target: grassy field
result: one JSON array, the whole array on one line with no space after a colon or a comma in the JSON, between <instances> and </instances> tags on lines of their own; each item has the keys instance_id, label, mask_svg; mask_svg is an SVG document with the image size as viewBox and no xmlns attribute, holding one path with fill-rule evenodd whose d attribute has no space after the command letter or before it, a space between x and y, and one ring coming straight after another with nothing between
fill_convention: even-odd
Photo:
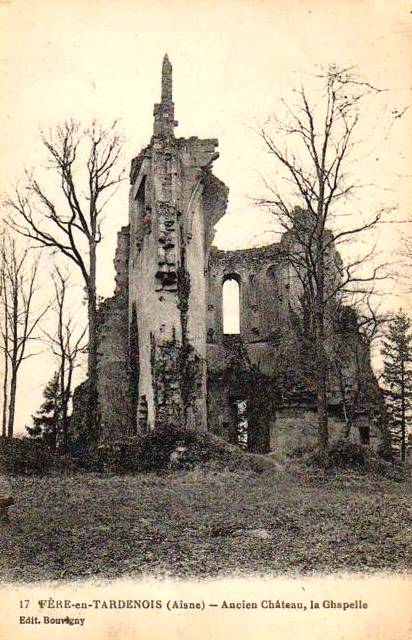
<instances>
[{"instance_id":1,"label":"grassy field","mask_svg":"<svg viewBox=\"0 0 412 640\"><path fill-rule=\"evenodd\" d=\"M297 477L274 470L258 475L251 472L203 471L127 476L80 475L48 477L12 477L16 504L10 509L10 524L1 528L0 579L22 581L96 576L101 577L147 574L200 577L252 572L276 574L351 569L412 571L412 490L410 484L342 472L326 479L319 476Z\"/></svg>"}]
</instances>

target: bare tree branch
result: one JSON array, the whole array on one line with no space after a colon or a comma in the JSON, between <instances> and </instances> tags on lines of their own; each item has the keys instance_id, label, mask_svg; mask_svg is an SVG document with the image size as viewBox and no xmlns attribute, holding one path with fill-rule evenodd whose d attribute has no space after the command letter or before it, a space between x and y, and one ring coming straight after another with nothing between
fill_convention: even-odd
<instances>
[{"instance_id":1,"label":"bare tree branch","mask_svg":"<svg viewBox=\"0 0 412 640\"><path fill-rule=\"evenodd\" d=\"M1 289L4 305L0 320L1 349L3 353L6 374L3 386L3 436L13 437L18 379L19 370L23 362L36 354L27 352L28 344L36 338L35 332L40 322L47 312L48 304L39 310L35 310L34 303L37 292L37 280L40 256L31 260L31 252L28 246L19 251L15 239L9 235L3 235L0 251L0 273Z\"/></svg>"}]
</instances>

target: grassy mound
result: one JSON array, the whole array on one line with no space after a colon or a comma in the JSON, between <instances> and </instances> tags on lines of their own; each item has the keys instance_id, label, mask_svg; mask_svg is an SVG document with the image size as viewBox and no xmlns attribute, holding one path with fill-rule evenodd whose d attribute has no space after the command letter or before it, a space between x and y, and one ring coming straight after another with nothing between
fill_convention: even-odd
<instances>
[{"instance_id":1,"label":"grassy mound","mask_svg":"<svg viewBox=\"0 0 412 640\"><path fill-rule=\"evenodd\" d=\"M274 458L245 452L238 447L209 432L175 428L157 430L129 440L99 447L97 454L99 470L120 474L123 473L146 472L164 470L171 468L189 470L199 466L212 470L247 471L258 473L274 469L278 466Z\"/></svg>"},{"instance_id":2,"label":"grassy mound","mask_svg":"<svg viewBox=\"0 0 412 640\"><path fill-rule=\"evenodd\" d=\"M211 471L250 471L258 474L280 467L273 457L248 453L209 432L201 432L193 430L169 427L115 442L104 444L92 449L79 450L62 455L54 453L43 442L25 438L9 440L0 438L0 472L9 475L47 475L59 473L94 472L120 475L147 472L160 472L171 469L190 470L200 466Z\"/></svg>"}]
</instances>

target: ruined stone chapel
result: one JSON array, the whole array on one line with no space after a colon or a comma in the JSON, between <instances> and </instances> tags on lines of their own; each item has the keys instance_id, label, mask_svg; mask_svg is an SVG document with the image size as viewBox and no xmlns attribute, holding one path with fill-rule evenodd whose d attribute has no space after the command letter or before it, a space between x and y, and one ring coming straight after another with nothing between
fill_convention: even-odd
<instances>
[{"instance_id":1,"label":"ruined stone chapel","mask_svg":"<svg viewBox=\"0 0 412 640\"><path fill-rule=\"evenodd\" d=\"M172 66L166 54L163 61L160 103L154 106L154 126L150 143L132 160L130 174L129 224L120 230L115 258L116 286L114 296L100 304L98 340L98 396L102 442L117 440L137 433L170 425L209 430L251 451L266 452L292 444L298 446L314 435L316 405L313 394L302 381L296 363L297 345L293 343L285 356L285 329L290 324L291 302L298 285L286 255L291 233L285 233L279 242L257 248L223 251L213 246L214 227L226 212L228 187L212 173L212 164L218 158L217 139L181 138L175 136L176 125L172 89ZM381 439L378 420L364 401L354 416L354 437L363 442L378 445ZM228 280L235 281L239 296L240 324L239 333L225 333L223 318L223 290ZM342 400L336 384L329 392L331 433L339 433L344 427ZM348 340L358 339L353 314L347 311L345 323ZM371 387L378 393L377 384L370 366Z\"/></svg>"}]
</instances>

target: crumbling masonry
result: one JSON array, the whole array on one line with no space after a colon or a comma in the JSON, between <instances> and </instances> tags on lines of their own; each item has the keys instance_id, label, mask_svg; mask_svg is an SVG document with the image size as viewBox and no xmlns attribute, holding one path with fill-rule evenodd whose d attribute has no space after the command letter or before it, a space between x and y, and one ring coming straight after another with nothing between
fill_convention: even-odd
<instances>
[{"instance_id":1,"label":"crumbling masonry","mask_svg":"<svg viewBox=\"0 0 412 640\"><path fill-rule=\"evenodd\" d=\"M119 232L115 261L116 289L113 297L103 302L99 311L99 345L98 384L101 442L117 440L125 436L170 425L210 430L250 450L263 452L301 446L315 435L314 426L316 422L314 396L301 371L294 342L288 355L286 346L290 337L284 329L290 326L291 301L298 285L286 257L290 234L285 234L279 243L252 249L222 252L212 245L215 225L225 213L229 189L212 173L212 164L218 157L216 139L175 138L176 125L172 92L172 67L166 55L162 67L161 100L154 108L154 128L150 144L132 160L130 176L129 225ZM225 335L223 329L222 289L227 279L234 279L240 287L240 335ZM376 413L363 402L354 415L353 437L378 445L382 438ZM339 435L344 427L342 395L330 385L330 419L332 435ZM377 398L380 394L370 366L369 377ZM347 330L348 336L354 335L353 323Z\"/></svg>"}]
</instances>

